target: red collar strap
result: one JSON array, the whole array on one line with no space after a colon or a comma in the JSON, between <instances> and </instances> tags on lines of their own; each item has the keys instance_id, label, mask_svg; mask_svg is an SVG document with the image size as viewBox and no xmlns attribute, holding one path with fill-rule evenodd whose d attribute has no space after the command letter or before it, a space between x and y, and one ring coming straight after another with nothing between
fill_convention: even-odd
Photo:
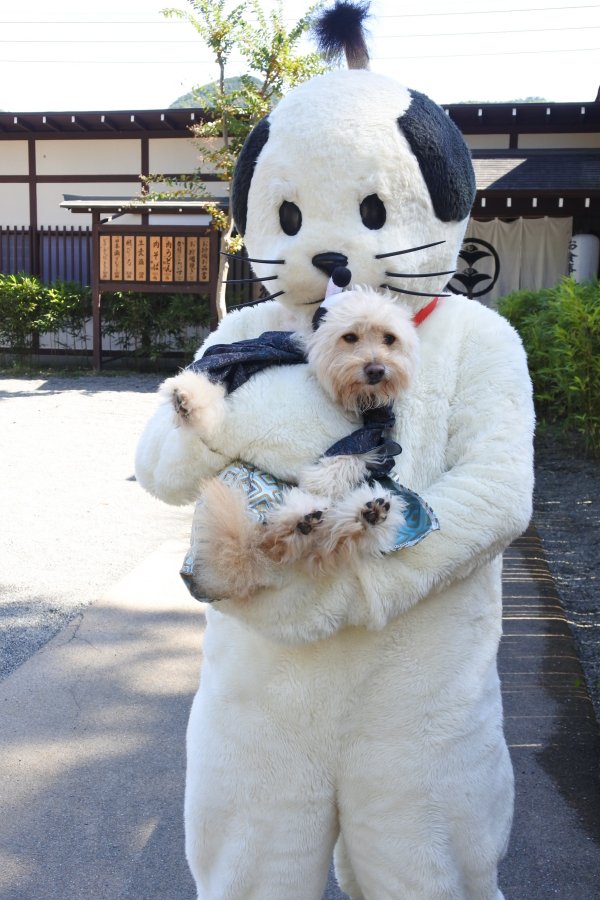
<instances>
[{"instance_id":1,"label":"red collar strap","mask_svg":"<svg viewBox=\"0 0 600 900\"><path fill-rule=\"evenodd\" d=\"M440 301L441 297L436 297L414 315L412 320L415 327L418 327L435 309Z\"/></svg>"}]
</instances>

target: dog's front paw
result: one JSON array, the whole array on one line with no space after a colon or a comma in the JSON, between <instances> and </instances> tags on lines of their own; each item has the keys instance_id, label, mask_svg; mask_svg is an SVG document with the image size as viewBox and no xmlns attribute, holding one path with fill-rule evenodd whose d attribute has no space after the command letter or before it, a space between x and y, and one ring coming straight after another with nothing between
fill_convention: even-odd
<instances>
[{"instance_id":1,"label":"dog's front paw","mask_svg":"<svg viewBox=\"0 0 600 900\"><path fill-rule=\"evenodd\" d=\"M194 408L193 402L189 394L183 389L175 387L172 393L172 402L176 415L185 422L189 422L192 416Z\"/></svg>"},{"instance_id":2,"label":"dog's front paw","mask_svg":"<svg viewBox=\"0 0 600 900\"><path fill-rule=\"evenodd\" d=\"M166 380L161 387L159 392L165 401L170 403L175 413L177 424L198 430L205 438L214 433L223 421L225 390L222 385L211 382L206 376L186 370L178 375Z\"/></svg>"},{"instance_id":3,"label":"dog's front paw","mask_svg":"<svg viewBox=\"0 0 600 900\"><path fill-rule=\"evenodd\" d=\"M364 458L359 455L337 455L330 457L321 457L317 463L303 468L300 473L299 484L304 491L317 495L326 496L332 499L339 500L363 481L366 473Z\"/></svg>"},{"instance_id":4,"label":"dog's front paw","mask_svg":"<svg viewBox=\"0 0 600 900\"><path fill-rule=\"evenodd\" d=\"M368 525L373 526L384 523L387 519L390 509L390 501L383 497L378 497L366 502L360 512L360 516Z\"/></svg>"}]
</instances>

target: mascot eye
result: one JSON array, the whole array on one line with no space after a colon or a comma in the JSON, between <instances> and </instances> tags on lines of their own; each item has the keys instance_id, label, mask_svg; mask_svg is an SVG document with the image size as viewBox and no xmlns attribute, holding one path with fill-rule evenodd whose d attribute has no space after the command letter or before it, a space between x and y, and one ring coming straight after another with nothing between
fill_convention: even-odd
<instances>
[{"instance_id":1,"label":"mascot eye","mask_svg":"<svg viewBox=\"0 0 600 900\"><path fill-rule=\"evenodd\" d=\"M396 338L393 334L389 333L386 333L383 338L383 343L388 346L393 344L396 342Z\"/></svg>"},{"instance_id":2,"label":"mascot eye","mask_svg":"<svg viewBox=\"0 0 600 900\"><path fill-rule=\"evenodd\" d=\"M386 211L384 203L377 194L371 194L363 199L360 205L360 213L363 224L368 228L372 230L377 230L382 228L386 220Z\"/></svg>"},{"instance_id":3,"label":"mascot eye","mask_svg":"<svg viewBox=\"0 0 600 900\"><path fill-rule=\"evenodd\" d=\"M302 223L302 215L298 206L294 202L283 201L279 209L279 218L282 230L289 236L296 235L300 230Z\"/></svg>"},{"instance_id":4,"label":"mascot eye","mask_svg":"<svg viewBox=\"0 0 600 900\"><path fill-rule=\"evenodd\" d=\"M346 342L350 344L356 343L358 341L358 337L356 334L352 333L347 333L342 336L342 339Z\"/></svg>"}]
</instances>

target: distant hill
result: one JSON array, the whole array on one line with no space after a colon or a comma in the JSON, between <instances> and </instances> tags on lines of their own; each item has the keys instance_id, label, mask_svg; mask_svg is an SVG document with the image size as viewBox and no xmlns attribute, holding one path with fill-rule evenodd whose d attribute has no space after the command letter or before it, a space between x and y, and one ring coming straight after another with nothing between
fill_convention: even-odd
<instances>
[{"instance_id":1,"label":"distant hill","mask_svg":"<svg viewBox=\"0 0 600 900\"><path fill-rule=\"evenodd\" d=\"M211 101L218 91L218 82L216 81L209 84L194 89L178 98L168 107L172 109L185 108L208 108L212 105ZM229 77L225 79L225 87L226 91L233 91L242 88L241 77ZM251 75L250 78L258 87L261 83L261 80Z\"/></svg>"},{"instance_id":2,"label":"distant hill","mask_svg":"<svg viewBox=\"0 0 600 900\"><path fill-rule=\"evenodd\" d=\"M483 105L491 103L507 104L510 103L532 103L551 102L547 98L536 96L531 96L523 98L508 99L500 101L478 100L469 100L457 101L462 104L470 104L472 105L479 104Z\"/></svg>"}]
</instances>

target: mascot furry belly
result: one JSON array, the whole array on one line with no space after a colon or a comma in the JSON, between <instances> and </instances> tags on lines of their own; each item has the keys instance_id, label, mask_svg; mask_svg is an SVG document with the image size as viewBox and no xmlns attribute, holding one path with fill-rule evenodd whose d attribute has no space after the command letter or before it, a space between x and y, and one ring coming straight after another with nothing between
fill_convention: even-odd
<instances>
[{"instance_id":1,"label":"mascot furry belly","mask_svg":"<svg viewBox=\"0 0 600 900\"><path fill-rule=\"evenodd\" d=\"M501 630L501 552L528 525L531 509L533 420L530 385L521 342L506 322L474 301L447 296L418 328L422 357L415 383L396 405L396 436L404 449L396 464L397 476L434 508L441 528L419 544L379 558L360 558L332 576L310 576L299 565L283 568L276 583L243 602L230 597L208 608L202 681L190 715L185 811L187 856L202 900L321 900L334 844L337 880L351 897L379 900L498 900L497 863L506 847L512 815L512 771L504 738L496 656ZM228 315L208 343L239 341L269 331L308 327L335 266L348 266L354 284L366 284L382 292L398 291L416 313L442 290L456 259L474 194L471 162L459 132L432 101L368 71L331 72L292 90L250 136L239 159L233 190L234 213L259 278L277 275L278 299ZM333 403L316 401L305 366L254 377L229 399L221 436L206 446L167 402L159 408L140 439L136 464L137 479L150 492L171 504L194 501L201 481L237 458L253 457L281 476L301 459L304 445L337 436L343 425Z\"/></svg>"}]
</instances>

